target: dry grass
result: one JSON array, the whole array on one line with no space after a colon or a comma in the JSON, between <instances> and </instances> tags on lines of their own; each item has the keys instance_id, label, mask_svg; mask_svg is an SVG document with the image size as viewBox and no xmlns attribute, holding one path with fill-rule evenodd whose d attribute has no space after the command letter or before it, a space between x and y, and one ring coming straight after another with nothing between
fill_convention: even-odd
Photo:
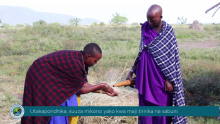
<instances>
[{"instance_id":1,"label":"dry grass","mask_svg":"<svg viewBox=\"0 0 220 124\"><path fill-rule=\"evenodd\" d=\"M80 96L82 97L81 103L81 106L138 106L138 92L136 89L128 87L114 87L114 90L119 93L119 95L115 97L111 97L107 95L103 94L99 94L91 93ZM137 116L130 117L120 116L81 116L78 122L78 124L122 124L120 123L126 124L124 123L133 124L131 123L136 124L137 122ZM112 68L104 74L104 75L103 79L107 79L104 81L108 81L108 83L111 87L112 86L119 81L122 80L121 75L122 75L126 74L127 70L125 65L123 72L120 72L119 70ZM88 77L89 82L93 84L96 84L98 80L97 79L95 76L95 74L91 73Z\"/></svg>"},{"instance_id":2,"label":"dry grass","mask_svg":"<svg viewBox=\"0 0 220 124\"><path fill-rule=\"evenodd\" d=\"M84 95L82 95L82 100L81 102L82 106L138 106L138 96L137 91L133 89L127 90L126 88L120 87L116 87L114 88L119 94L119 96L115 97L111 97L104 94L97 94L91 93ZM128 123L132 122L133 123L137 123L137 117L135 116L131 117L117 116L108 117L110 116L91 116L87 117L81 116L78 123L81 124L113 124Z\"/></svg>"}]
</instances>

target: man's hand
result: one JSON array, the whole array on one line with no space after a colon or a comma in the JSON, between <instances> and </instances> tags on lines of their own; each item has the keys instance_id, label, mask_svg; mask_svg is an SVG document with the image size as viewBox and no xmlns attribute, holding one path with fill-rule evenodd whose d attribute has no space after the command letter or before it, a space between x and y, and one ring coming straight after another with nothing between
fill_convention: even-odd
<instances>
[{"instance_id":1,"label":"man's hand","mask_svg":"<svg viewBox=\"0 0 220 124\"><path fill-rule=\"evenodd\" d=\"M133 72L132 74L131 70L128 74L127 78L126 79L126 80L130 80L133 84L134 86L134 81L132 81ZM135 73L136 71L137 66L135 66L132 68Z\"/></svg>"},{"instance_id":2,"label":"man's hand","mask_svg":"<svg viewBox=\"0 0 220 124\"><path fill-rule=\"evenodd\" d=\"M103 84L102 88L104 92L105 91L107 95L112 96L118 96L118 94L115 90L114 92L114 89L109 86L109 85L105 83L101 83Z\"/></svg>"},{"instance_id":3,"label":"man's hand","mask_svg":"<svg viewBox=\"0 0 220 124\"><path fill-rule=\"evenodd\" d=\"M102 90L108 93L112 94L114 91L107 83L101 83L102 86L101 87Z\"/></svg>"},{"instance_id":4,"label":"man's hand","mask_svg":"<svg viewBox=\"0 0 220 124\"><path fill-rule=\"evenodd\" d=\"M115 90L113 93L107 93L109 92L105 93L110 96L118 96L118 94Z\"/></svg>"},{"instance_id":5,"label":"man's hand","mask_svg":"<svg viewBox=\"0 0 220 124\"><path fill-rule=\"evenodd\" d=\"M165 91L172 93L173 89L173 87L171 83L167 80L166 79L165 86Z\"/></svg>"}]
</instances>

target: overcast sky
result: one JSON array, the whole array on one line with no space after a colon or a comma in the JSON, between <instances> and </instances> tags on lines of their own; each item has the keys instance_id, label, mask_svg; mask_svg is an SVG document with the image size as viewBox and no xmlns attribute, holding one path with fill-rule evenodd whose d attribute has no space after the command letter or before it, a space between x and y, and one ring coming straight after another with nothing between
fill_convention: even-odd
<instances>
[{"instance_id":1,"label":"overcast sky","mask_svg":"<svg viewBox=\"0 0 220 124\"><path fill-rule=\"evenodd\" d=\"M206 15L205 11L214 5L220 2L220 0L203 0L205 1L197 0L141 0L1 0L0 5L18 6L31 8L36 11L42 12L46 12L63 14L72 15L81 18L92 18L97 19L104 22L108 22L112 18L112 14L116 12L128 18L128 23L132 23L136 22L138 23L146 21L146 13L148 9L152 4L156 4L160 5L163 9L163 19L169 23L173 24L177 23L177 18L182 16L187 19L187 23L191 23L195 20L197 20L201 23L220 23L220 9L216 13L214 17L212 16L217 8L210 11Z\"/></svg>"}]
</instances>

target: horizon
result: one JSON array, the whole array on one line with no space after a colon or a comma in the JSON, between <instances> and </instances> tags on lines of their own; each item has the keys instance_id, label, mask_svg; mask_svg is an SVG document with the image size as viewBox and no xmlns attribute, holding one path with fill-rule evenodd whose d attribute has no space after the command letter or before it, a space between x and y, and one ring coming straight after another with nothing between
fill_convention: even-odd
<instances>
[{"instance_id":1,"label":"horizon","mask_svg":"<svg viewBox=\"0 0 220 124\"><path fill-rule=\"evenodd\" d=\"M163 20L171 24L177 24L177 18L182 17L187 19L186 24L192 24L194 20L198 20L201 24L207 24L220 23L220 10L215 13L214 18L212 16L218 7L217 7L210 11L206 15L205 11L219 2L218 0L213 0L210 2L202 2L198 0L188 1L190 0L178 2L180 1L170 0L166 1L160 0L155 0L154 3L140 0L136 0L135 2L121 0L121 1L112 0L105 3L103 1L97 0L92 1L84 0L78 1L62 0L62 4L60 0L53 1L49 0L47 1L37 0L32 0L31 2L24 0L17 1L13 0L9 0L0 3L0 6L8 6L25 7L33 10L38 12L42 12L60 14L69 15L74 16L78 18L90 18L95 19L108 24L112 18L112 14L118 13L122 16L129 18L127 24L138 23L142 23L146 21L146 14L147 10L151 5L156 4L160 5L163 9ZM171 6L170 2L174 4L179 6ZM44 4L38 4L42 2Z\"/></svg>"}]
</instances>

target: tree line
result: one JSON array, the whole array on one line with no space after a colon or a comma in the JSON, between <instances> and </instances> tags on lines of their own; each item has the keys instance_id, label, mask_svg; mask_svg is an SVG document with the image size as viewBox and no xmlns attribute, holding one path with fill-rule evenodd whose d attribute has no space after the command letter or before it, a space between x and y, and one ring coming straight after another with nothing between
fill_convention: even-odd
<instances>
[{"instance_id":1,"label":"tree line","mask_svg":"<svg viewBox=\"0 0 220 124\"><path fill-rule=\"evenodd\" d=\"M112 24L112 23L116 25L117 27L123 24L127 23L128 19L126 16L123 16L116 12L116 13L111 16L113 16L111 20L108 22ZM79 26L81 21L83 21L79 18L72 18L68 20L69 24L69 25L78 26ZM43 20L38 20L40 21L33 22L33 26L42 25L46 25L47 23L47 22ZM6 23L2 23L1 18L0 20L0 24L2 24L2 26L0 27L7 29L11 27L15 27L13 26L12 26ZM105 24L104 22L100 22L99 24L96 22L95 22L91 25L96 26L104 26ZM24 27L30 24L16 24L16 27ZM52 24L60 25L62 25L58 22L56 22Z\"/></svg>"}]
</instances>

